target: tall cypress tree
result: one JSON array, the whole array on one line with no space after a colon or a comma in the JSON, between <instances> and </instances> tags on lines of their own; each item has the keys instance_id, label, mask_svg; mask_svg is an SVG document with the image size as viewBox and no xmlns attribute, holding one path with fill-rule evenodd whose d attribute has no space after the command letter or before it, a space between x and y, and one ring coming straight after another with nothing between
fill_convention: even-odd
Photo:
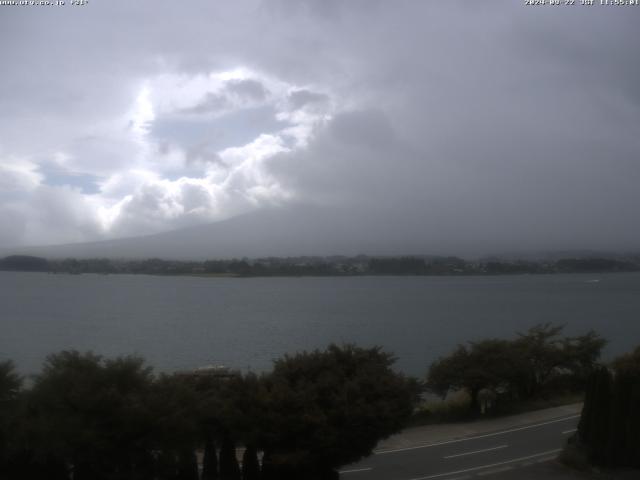
<instances>
[{"instance_id":1,"label":"tall cypress tree","mask_svg":"<svg viewBox=\"0 0 640 480\"><path fill-rule=\"evenodd\" d=\"M627 418L627 454L630 461L630 466L640 468L640 378L631 378L631 389L629 397L629 401L632 406L631 410Z\"/></svg>"},{"instance_id":2,"label":"tall cypress tree","mask_svg":"<svg viewBox=\"0 0 640 480\"><path fill-rule=\"evenodd\" d=\"M215 442L211 435L207 435L207 438L205 442L205 447L204 451L203 464L202 480L218 480L218 461Z\"/></svg>"},{"instance_id":3,"label":"tall cypress tree","mask_svg":"<svg viewBox=\"0 0 640 480\"><path fill-rule=\"evenodd\" d=\"M273 466L271 455L269 451L264 451L262 460L261 471L261 480L277 480L277 476Z\"/></svg>"},{"instance_id":4,"label":"tall cypress tree","mask_svg":"<svg viewBox=\"0 0 640 480\"><path fill-rule=\"evenodd\" d=\"M178 464L177 459L174 453L170 451L166 450L162 450L159 455L156 461L156 475L159 480L175 480L178 475Z\"/></svg>"},{"instance_id":5,"label":"tall cypress tree","mask_svg":"<svg viewBox=\"0 0 640 480\"><path fill-rule=\"evenodd\" d=\"M597 413L594 407L594 401L596 385L596 378L597 372L594 372L588 377L582 411L577 430L580 442L586 445L590 444L593 434L593 430L592 426L593 422L593 418Z\"/></svg>"},{"instance_id":6,"label":"tall cypress tree","mask_svg":"<svg viewBox=\"0 0 640 480\"><path fill-rule=\"evenodd\" d=\"M589 380L582 414L578 429L580 443L584 446L591 462L598 465L617 467L640 467L640 347L634 353L621 356L613 364L613 375L607 368L602 367L594 371Z\"/></svg>"},{"instance_id":7,"label":"tall cypress tree","mask_svg":"<svg viewBox=\"0 0 640 480\"><path fill-rule=\"evenodd\" d=\"M632 467L640 467L640 345L633 352L620 356L614 361L613 366L616 376L615 382L616 386L616 407L622 411L621 419L618 430L620 437L618 455L615 459L616 465Z\"/></svg>"},{"instance_id":8,"label":"tall cypress tree","mask_svg":"<svg viewBox=\"0 0 640 480\"><path fill-rule=\"evenodd\" d=\"M236 454L235 443L228 434L223 437L220 453L220 480L241 480L241 472L237 461Z\"/></svg>"},{"instance_id":9,"label":"tall cypress tree","mask_svg":"<svg viewBox=\"0 0 640 480\"><path fill-rule=\"evenodd\" d=\"M611 390L612 378L610 372L604 367L594 370L589 383L589 387L585 399L582 417L578 429L580 438L583 444L587 445L587 452L589 456L594 463L603 464L607 462L607 446L610 426L611 406Z\"/></svg>"},{"instance_id":10,"label":"tall cypress tree","mask_svg":"<svg viewBox=\"0 0 640 480\"><path fill-rule=\"evenodd\" d=\"M611 385L611 402L609 420L609 427L606 438L605 449L603 453L602 463L605 465L618 465L623 464L627 453L625 447L628 435L626 431L627 421L631 408L629 401L630 386L626 378L622 375L616 375Z\"/></svg>"},{"instance_id":11,"label":"tall cypress tree","mask_svg":"<svg viewBox=\"0 0 640 480\"><path fill-rule=\"evenodd\" d=\"M640 407L640 378L635 378L628 372L621 371L616 374L613 384L613 403L610 434L607 455L608 464L614 466L640 467L640 434L638 430L640 426L640 415L637 411Z\"/></svg>"},{"instance_id":12,"label":"tall cypress tree","mask_svg":"<svg viewBox=\"0 0 640 480\"><path fill-rule=\"evenodd\" d=\"M251 446L247 446L243 455L242 468L242 480L260 480L260 468L257 455L257 449L253 446L249 445Z\"/></svg>"},{"instance_id":13,"label":"tall cypress tree","mask_svg":"<svg viewBox=\"0 0 640 480\"><path fill-rule=\"evenodd\" d=\"M199 477L197 463L197 458L194 451L190 449L185 449L180 452L178 459L178 480L199 480Z\"/></svg>"}]
</instances>

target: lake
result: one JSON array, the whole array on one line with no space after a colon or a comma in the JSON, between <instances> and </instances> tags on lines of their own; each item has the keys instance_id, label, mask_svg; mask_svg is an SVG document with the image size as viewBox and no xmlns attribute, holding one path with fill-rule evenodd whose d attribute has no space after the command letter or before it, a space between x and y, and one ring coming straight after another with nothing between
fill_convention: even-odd
<instances>
[{"instance_id":1,"label":"lake","mask_svg":"<svg viewBox=\"0 0 640 480\"><path fill-rule=\"evenodd\" d=\"M566 323L566 334L578 334L593 328L610 341L604 355L609 358L640 344L640 273L453 277L229 278L167 277L139 275L65 275L0 272L0 359L13 359L22 373L36 373L46 355L63 349L91 350L104 355L139 354L158 370L170 371L217 363L244 370L262 371L269 368L273 359L287 353L324 346L331 342L354 342L362 346L380 345L398 356L397 367L408 374L423 375L431 361L453 349L459 342L490 337L511 337L539 322Z\"/></svg>"}]
</instances>

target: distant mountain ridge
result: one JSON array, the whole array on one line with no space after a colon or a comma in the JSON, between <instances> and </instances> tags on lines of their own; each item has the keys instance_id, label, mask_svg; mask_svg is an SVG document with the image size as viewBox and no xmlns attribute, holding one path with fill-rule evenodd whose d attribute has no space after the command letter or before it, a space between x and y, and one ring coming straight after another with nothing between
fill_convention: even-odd
<instances>
[{"instance_id":1,"label":"distant mountain ridge","mask_svg":"<svg viewBox=\"0 0 640 480\"><path fill-rule=\"evenodd\" d=\"M258 210L225 220L152 235L83 243L30 247L0 248L0 256L19 254L43 256L49 258L114 258L131 259L152 257L180 260L199 260L214 258L318 255L356 255L360 253L393 254L424 251L425 247L417 231L411 234L411 227L405 220L396 218L390 222L382 222L362 213L342 209L307 206L291 206Z\"/></svg>"},{"instance_id":2,"label":"distant mountain ridge","mask_svg":"<svg viewBox=\"0 0 640 480\"><path fill-rule=\"evenodd\" d=\"M220 221L152 235L83 243L9 248L0 248L0 257L19 254L45 257L50 259L73 258L83 259L90 258L133 259L158 258L170 260L200 260L214 259L343 255L354 256L361 254L373 256L442 256L455 255L465 258L520 260L555 260L574 257L624 258L625 255L595 250L538 250L534 253L524 247L518 252L487 256L487 246L463 236L445 232L413 217L402 213L304 205L291 205L284 207L262 209ZM501 251L493 246L492 251ZM469 251L471 245L476 251ZM446 238L446 234L455 238Z\"/></svg>"}]
</instances>

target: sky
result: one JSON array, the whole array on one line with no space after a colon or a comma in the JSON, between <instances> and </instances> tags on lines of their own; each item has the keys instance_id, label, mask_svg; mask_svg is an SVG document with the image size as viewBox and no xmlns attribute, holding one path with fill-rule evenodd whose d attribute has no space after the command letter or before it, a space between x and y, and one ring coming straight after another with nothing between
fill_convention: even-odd
<instances>
[{"instance_id":1,"label":"sky","mask_svg":"<svg viewBox=\"0 0 640 480\"><path fill-rule=\"evenodd\" d=\"M638 250L640 239L640 55L640 6L526 6L524 1L312 0L157 1L90 0L82 7L67 0L65 6L0 5L0 247L71 243L145 235L222 220L250 212L302 204L348 211L378 225L411 225L406 233L422 240L426 254L552 249ZM371 234L363 222L362 240Z\"/></svg>"}]
</instances>

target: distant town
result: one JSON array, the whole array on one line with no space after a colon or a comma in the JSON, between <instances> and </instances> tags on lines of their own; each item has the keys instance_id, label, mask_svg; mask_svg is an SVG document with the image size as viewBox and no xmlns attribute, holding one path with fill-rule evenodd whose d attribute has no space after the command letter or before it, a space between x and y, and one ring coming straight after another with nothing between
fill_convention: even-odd
<instances>
[{"instance_id":1,"label":"distant town","mask_svg":"<svg viewBox=\"0 0 640 480\"><path fill-rule=\"evenodd\" d=\"M67 274L131 274L221 276L248 277L257 276L339 276L390 275L417 276L472 275L534 274L640 272L640 255L612 257L574 257L540 260L524 260L500 258L489 258L472 261L457 257L423 256L327 256L277 257L195 261L166 260L155 258L141 260L96 258L86 259L67 258L62 260L23 255L13 255L0 259L0 271L22 271Z\"/></svg>"}]
</instances>

